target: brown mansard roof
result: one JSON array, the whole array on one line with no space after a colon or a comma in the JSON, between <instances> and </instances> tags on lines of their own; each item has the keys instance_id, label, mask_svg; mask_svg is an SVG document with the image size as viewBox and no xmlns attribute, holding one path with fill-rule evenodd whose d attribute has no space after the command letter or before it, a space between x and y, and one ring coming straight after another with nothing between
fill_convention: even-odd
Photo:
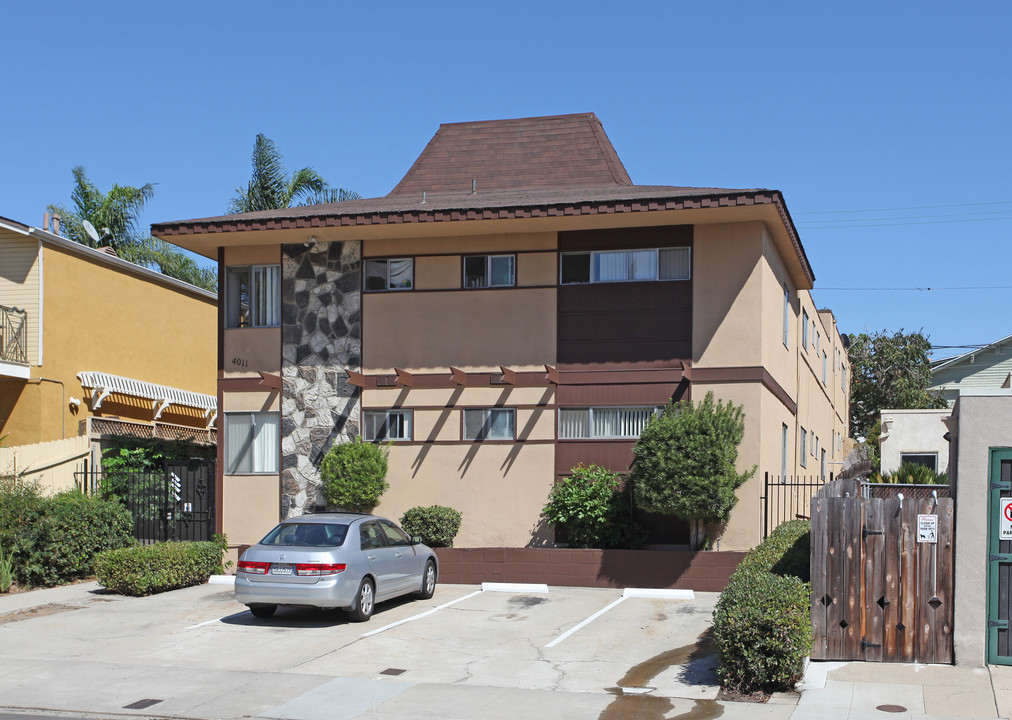
<instances>
[{"instance_id":1,"label":"brown mansard roof","mask_svg":"<svg viewBox=\"0 0 1012 720\"><path fill-rule=\"evenodd\" d=\"M387 196L342 202L153 224L151 230L154 236L170 239L209 233L527 218L540 218L669 210L774 205L810 283L815 278L780 191L764 189L734 189L633 185L596 116L587 114L441 125L439 130L402 180Z\"/></svg>"},{"instance_id":2,"label":"brown mansard roof","mask_svg":"<svg viewBox=\"0 0 1012 720\"><path fill-rule=\"evenodd\" d=\"M520 188L548 188L613 184L629 186L632 182L597 117L592 113L477 122L443 124L390 196L445 192L470 192L473 182L479 192Z\"/></svg>"}]
</instances>

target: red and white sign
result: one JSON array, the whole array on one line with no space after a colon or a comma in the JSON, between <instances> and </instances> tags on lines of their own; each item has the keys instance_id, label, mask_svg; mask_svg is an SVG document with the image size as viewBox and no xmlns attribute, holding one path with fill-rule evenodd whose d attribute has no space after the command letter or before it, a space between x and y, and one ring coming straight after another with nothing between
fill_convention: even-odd
<instances>
[{"instance_id":1,"label":"red and white sign","mask_svg":"<svg viewBox=\"0 0 1012 720\"><path fill-rule=\"evenodd\" d=\"M999 540L1012 540L1012 498L1000 498L1000 505L999 530Z\"/></svg>"}]
</instances>

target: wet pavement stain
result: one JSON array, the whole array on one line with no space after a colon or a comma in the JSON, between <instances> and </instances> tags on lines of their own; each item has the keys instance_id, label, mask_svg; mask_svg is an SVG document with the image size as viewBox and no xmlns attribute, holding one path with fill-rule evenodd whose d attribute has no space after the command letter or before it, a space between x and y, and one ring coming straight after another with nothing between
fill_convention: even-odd
<instances>
[{"instance_id":1,"label":"wet pavement stain","mask_svg":"<svg viewBox=\"0 0 1012 720\"><path fill-rule=\"evenodd\" d=\"M647 688L652 680L672 666L681 665L712 656L715 652L711 628L698 636L695 643L670 650L653 657L631 668L618 683L618 687L607 688L608 692L616 696L600 715L598 720L664 720L667 713L674 707L670 699L662 697L654 697L644 694L624 694L623 688ZM694 708L669 720L710 720L723 716L724 706L714 700L695 700Z\"/></svg>"},{"instance_id":2,"label":"wet pavement stain","mask_svg":"<svg viewBox=\"0 0 1012 720\"><path fill-rule=\"evenodd\" d=\"M74 606L51 603L14 612L0 616L0 625L27 620L33 618L47 616L59 613L81 609L79 606Z\"/></svg>"},{"instance_id":3,"label":"wet pavement stain","mask_svg":"<svg viewBox=\"0 0 1012 720\"><path fill-rule=\"evenodd\" d=\"M532 607L543 603L548 602L548 598L532 596L520 596L518 597L512 597L509 601L511 605L519 605L523 607Z\"/></svg>"}]
</instances>

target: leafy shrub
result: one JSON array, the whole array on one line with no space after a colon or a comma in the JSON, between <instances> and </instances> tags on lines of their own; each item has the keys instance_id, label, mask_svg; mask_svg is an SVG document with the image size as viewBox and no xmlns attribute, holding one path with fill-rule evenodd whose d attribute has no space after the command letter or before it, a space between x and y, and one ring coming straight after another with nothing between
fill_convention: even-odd
<instances>
[{"instance_id":1,"label":"leafy shrub","mask_svg":"<svg viewBox=\"0 0 1012 720\"><path fill-rule=\"evenodd\" d=\"M718 658L717 674L724 686L745 692L758 691L771 692L791 689L801 679L805 657L810 653L812 642L809 574L810 524L799 520L780 525L765 541L748 553L731 577L715 607L713 629Z\"/></svg>"},{"instance_id":2,"label":"leafy shrub","mask_svg":"<svg viewBox=\"0 0 1012 720\"><path fill-rule=\"evenodd\" d=\"M385 480L387 469L387 456L385 448L376 444L364 442L360 438L354 442L334 444L321 462L320 475L324 482L322 492L330 504L345 510L363 512L371 511L378 504L380 496L390 487Z\"/></svg>"},{"instance_id":3,"label":"leafy shrub","mask_svg":"<svg viewBox=\"0 0 1012 720\"><path fill-rule=\"evenodd\" d=\"M548 503L543 509L547 522L563 532L571 547L615 548L624 547L635 547L643 543L645 534L630 516L631 511L626 493L620 489L618 474L596 465L586 466L581 464L572 469L572 475L555 484L550 493Z\"/></svg>"},{"instance_id":4,"label":"leafy shrub","mask_svg":"<svg viewBox=\"0 0 1012 720\"><path fill-rule=\"evenodd\" d=\"M13 557L9 553L5 553L3 549L2 543L0 543L0 593L4 593L8 592L13 582Z\"/></svg>"},{"instance_id":5,"label":"leafy shrub","mask_svg":"<svg viewBox=\"0 0 1012 720\"><path fill-rule=\"evenodd\" d=\"M452 547L453 540L459 531L461 520L461 514L453 508L435 505L427 507L414 507L405 512L400 519L401 526L409 535L420 536L425 544L431 547Z\"/></svg>"},{"instance_id":6,"label":"leafy shrub","mask_svg":"<svg viewBox=\"0 0 1012 720\"><path fill-rule=\"evenodd\" d=\"M124 595L141 596L202 584L222 568L222 551L220 542L166 542L107 551L96 557L95 570L99 581L104 587Z\"/></svg>"},{"instance_id":7,"label":"leafy shrub","mask_svg":"<svg viewBox=\"0 0 1012 720\"><path fill-rule=\"evenodd\" d=\"M11 479L0 482L0 541L10 554L13 564L15 580L20 584L32 586L50 586L93 575L93 559L101 551L131 544L132 519L128 511L119 504L87 496L77 491L66 492L50 497L43 497L36 486Z\"/></svg>"},{"instance_id":8,"label":"leafy shrub","mask_svg":"<svg viewBox=\"0 0 1012 720\"><path fill-rule=\"evenodd\" d=\"M895 484L934 485L948 485L948 474L939 474L929 467L922 465L908 462L903 464L895 471L891 473L876 473L871 476L870 481L874 483Z\"/></svg>"}]
</instances>

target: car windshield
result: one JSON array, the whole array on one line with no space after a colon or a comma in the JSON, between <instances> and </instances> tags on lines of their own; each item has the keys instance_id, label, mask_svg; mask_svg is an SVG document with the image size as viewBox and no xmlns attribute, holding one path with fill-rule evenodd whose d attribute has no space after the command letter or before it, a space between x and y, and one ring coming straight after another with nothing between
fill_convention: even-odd
<instances>
[{"instance_id":1,"label":"car windshield","mask_svg":"<svg viewBox=\"0 0 1012 720\"><path fill-rule=\"evenodd\" d=\"M260 545L277 546L293 546L332 547L342 545L347 534L348 526L343 524L305 523L285 523L279 525L260 541Z\"/></svg>"}]
</instances>

